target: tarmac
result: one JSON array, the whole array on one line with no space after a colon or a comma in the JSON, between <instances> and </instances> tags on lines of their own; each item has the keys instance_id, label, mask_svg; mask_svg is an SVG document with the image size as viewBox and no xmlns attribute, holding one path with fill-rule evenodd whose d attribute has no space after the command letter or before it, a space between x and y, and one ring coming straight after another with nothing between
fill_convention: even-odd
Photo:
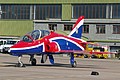
<instances>
[{"instance_id":1,"label":"tarmac","mask_svg":"<svg viewBox=\"0 0 120 80\"><path fill-rule=\"evenodd\" d=\"M26 67L15 67L15 65L17 62L17 57L6 54L0 54L0 80L120 80L120 60L116 59L87 59L75 58L77 62L77 66L76 68L72 68L69 63L69 57L61 57L55 56L55 64L53 65L50 64L48 59L47 62L45 64L41 64L40 61L41 56L35 56L37 60L37 65L35 66L31 66L29 63L29 56L25 55L24 57L23 55L22 61L25 63ZM97 75L92 75L90 74L94 71L100 73Z\"/></svg>"}]
</instances>

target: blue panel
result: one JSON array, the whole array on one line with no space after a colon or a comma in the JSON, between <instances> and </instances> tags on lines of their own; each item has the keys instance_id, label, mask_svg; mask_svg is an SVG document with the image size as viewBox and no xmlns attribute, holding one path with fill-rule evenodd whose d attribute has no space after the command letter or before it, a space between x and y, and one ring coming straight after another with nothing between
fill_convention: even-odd
<instances>
[{"instance_id":1,"label":"blue panel","mask_svg":"<svg viewBox=\"0 0 120 80\"><path fill-rule=\"evenodd\" d=\"M74 32L71 36L75 37L76 38L81 38L82 34L82 26L80 26L77 31Z\"/></svg>"},{"instance_id":2,"label":"blue panel","mask_svg":"<svg viewBox=\"0 0 120 80\"><path fill-rule=\"evenodd\" d=\"M81 48L74 43L66 40L64 39L59 39L55 40L52 40L58 43L61 50L83 50Z\"/></svg>"}]
</instances>

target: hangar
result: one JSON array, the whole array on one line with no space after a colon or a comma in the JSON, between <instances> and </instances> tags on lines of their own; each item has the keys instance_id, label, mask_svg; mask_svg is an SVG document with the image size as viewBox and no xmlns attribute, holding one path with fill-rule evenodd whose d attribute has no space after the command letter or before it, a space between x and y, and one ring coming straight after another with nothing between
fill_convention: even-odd
<instances>
[{"instance_id":1,"label":"hangar","mask_svg":"<svg viewBox=\"0 0 120 80\"><path fill-rule=\"evenodd\" d=\"M55 0L30 0L1 0L0 5L0 36L21 36L30 31L34 29L41 29L50 30L54 30L61 33L68 34L71 30L77 18L82 15L85 16L85 23L83 29L83 38L88 39L86 40L94 42L98 42L102 45L106 45L110 46L110 50L114 52L115 51L120 49L120 5L120 1L114 0L115 1L111 0L86 0Z\"/></svg>"}]
</instances>

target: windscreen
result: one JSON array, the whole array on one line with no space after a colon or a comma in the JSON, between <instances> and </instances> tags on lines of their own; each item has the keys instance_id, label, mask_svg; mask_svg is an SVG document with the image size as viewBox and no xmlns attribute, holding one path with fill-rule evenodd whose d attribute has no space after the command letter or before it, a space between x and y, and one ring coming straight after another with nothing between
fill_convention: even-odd
<instances>
[{"instance_id":1,"label":"windscreen","mask_svg":"<svg viewBox=\"0 0 120 80\"><path fill-rule=\"evenodd\" d=\"M25 35L22 39L23 41L28 42L33 42L31 41L36 40L44 37L45 36L49 35L50 32L46 30L35 30Z\"/></svg>"},{"instance_id":2,"label":"windscreen","mask_svg":"<svg viewBox=\"0 0 120 80\"><path fill-rule=\"evenodd\" d=\"M22 41L27 42L32 42L33 40L29 35L25 35L22 39Z\"/></svg>"}]
</instances>

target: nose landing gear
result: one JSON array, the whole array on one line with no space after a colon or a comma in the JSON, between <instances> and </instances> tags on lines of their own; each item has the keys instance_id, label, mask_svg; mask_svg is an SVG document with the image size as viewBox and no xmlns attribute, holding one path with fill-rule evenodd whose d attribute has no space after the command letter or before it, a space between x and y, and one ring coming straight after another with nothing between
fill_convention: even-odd
<instances>
[{"instance_id":1,"label":"nose landing gear","mask_svg":"<svg viewBox=\"0 0 120 80\"><path fill-rule=\"evenodd\" d=\"M25 67L25 66L21 60L22 56L18 56L18 63L14 66L17 67Z\"/></svg>"}]
</instances>

